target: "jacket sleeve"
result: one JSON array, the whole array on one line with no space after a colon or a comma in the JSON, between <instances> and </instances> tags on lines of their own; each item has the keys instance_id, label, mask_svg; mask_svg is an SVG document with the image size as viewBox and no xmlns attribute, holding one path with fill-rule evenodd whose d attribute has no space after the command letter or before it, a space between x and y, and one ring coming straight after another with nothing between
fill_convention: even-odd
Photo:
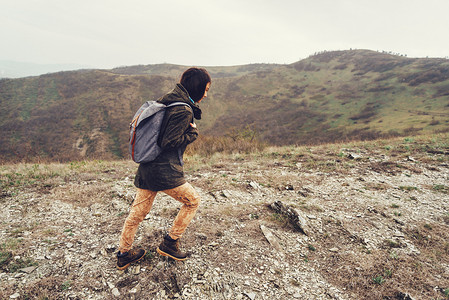
<instances>
[{"instance_id":1,"label":"jacket sleeve","mask_svg":"<svg viewBox=\"0 0 449 300\"><path fill-rule=\"evenodd\" d=\"M196 140L198 136L198 130L190 125L192 121L192 112L185 107L182 109L177 110L172 113L167 121L167 123L161 142L161 148L165 149L185 147L189 144Z\"/></svg>"}]
</instances>

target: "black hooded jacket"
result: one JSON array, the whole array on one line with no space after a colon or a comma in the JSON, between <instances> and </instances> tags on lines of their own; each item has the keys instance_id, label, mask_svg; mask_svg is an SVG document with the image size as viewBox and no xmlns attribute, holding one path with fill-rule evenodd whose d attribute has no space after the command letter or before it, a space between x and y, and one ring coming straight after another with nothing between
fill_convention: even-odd
<instances>
[{"instance_id":1,"label":"black hooded jacket","mask_svg":"<svg viewBox=\"0 0 449 300\"><path fill-rule=\"evenodd\" d=\"M160 191L175 188L187 182L184 177L182 157L186 149L187 145L196 140L198 136L198 130L189 124L193 122L193 118L197 119L201 119L201 110L198 105L190 100L188 93L181 84L177 84L174 90L157 100L157 101L167 105L174 102L182 102L186 103L190 106L181 105L172 107L167 109L164 118L161 129L159 144L163 151L154 161L148 163L140 164L135 178L134 183L137 188L155 191Z\"/></svg>"}]
</instances>

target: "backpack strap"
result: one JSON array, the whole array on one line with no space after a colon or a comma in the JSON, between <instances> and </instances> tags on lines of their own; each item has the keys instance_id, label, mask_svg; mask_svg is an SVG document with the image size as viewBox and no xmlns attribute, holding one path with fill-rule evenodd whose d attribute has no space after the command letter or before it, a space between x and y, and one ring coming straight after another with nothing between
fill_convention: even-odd
<instances>
[{"instance_id":1,"label":"backpack strap","mask_svg":"<svg viewBox=\"0 0 449 300\"><path fill-rule=\"evenodd\" d=\"M166 106L166 108L174 107L175 106L179 106L183 105L189 108L192 113L192 123L194 123L194 117L193 110L190 106L190 105L184 102L174 102ZM181 166L185 165L184 164L181 151L181 148L178 148L177 153L178 151L178 156ZM159 145L161 140L163 136L164 135L160 135L160 140L159 138L158 143Z\"/></svg>"}]
</instances>

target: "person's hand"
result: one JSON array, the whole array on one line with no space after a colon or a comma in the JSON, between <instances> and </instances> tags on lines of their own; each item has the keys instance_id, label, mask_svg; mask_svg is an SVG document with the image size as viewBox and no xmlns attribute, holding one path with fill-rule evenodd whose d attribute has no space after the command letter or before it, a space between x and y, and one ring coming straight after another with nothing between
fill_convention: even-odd
<instances>
[{"instance_id":1,"label":"person's hand","mask_svg":"<svg viewBox=\"0 0 449 300\"><path fill-rule=\"evenodd\" d=\"M191 127L196 129L197 127L195 123L190 123Z\"/></svg>"}]
</instances>

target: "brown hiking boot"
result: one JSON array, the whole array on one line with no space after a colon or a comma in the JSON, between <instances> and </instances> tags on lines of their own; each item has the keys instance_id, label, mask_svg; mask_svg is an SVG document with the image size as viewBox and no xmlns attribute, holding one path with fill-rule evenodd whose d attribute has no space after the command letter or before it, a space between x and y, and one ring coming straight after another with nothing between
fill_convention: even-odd
<instances>
[{"instance_id":1,"label":"brown hiking boot","mask_svg":"<svg viewBox=\"0 0 449 300\"><path fill-rule=\"evenodd\" d=\"M133 249L129 251L124 253L120 253L120 250L117 254L117 267L119 270L123 270L130 266L131 263L136 262L140 260L145 256L146 252L146 250L142 249Z\"/></svg>"},{"instance_id":2,"label":"brown hiking boot","mask_svg":"<svg viewBox=\"0 0 449 300\"><path fill-rule=\"evenodd\" d=\"M158 253L163 256L167 256L175 260L182 261L187 259L187 254L183 252L179 249L179 239L175 240L173 239L168 235L167 234L164 238L163 242L161 243L157 249Z\"/></svg>"}]
</instances>

